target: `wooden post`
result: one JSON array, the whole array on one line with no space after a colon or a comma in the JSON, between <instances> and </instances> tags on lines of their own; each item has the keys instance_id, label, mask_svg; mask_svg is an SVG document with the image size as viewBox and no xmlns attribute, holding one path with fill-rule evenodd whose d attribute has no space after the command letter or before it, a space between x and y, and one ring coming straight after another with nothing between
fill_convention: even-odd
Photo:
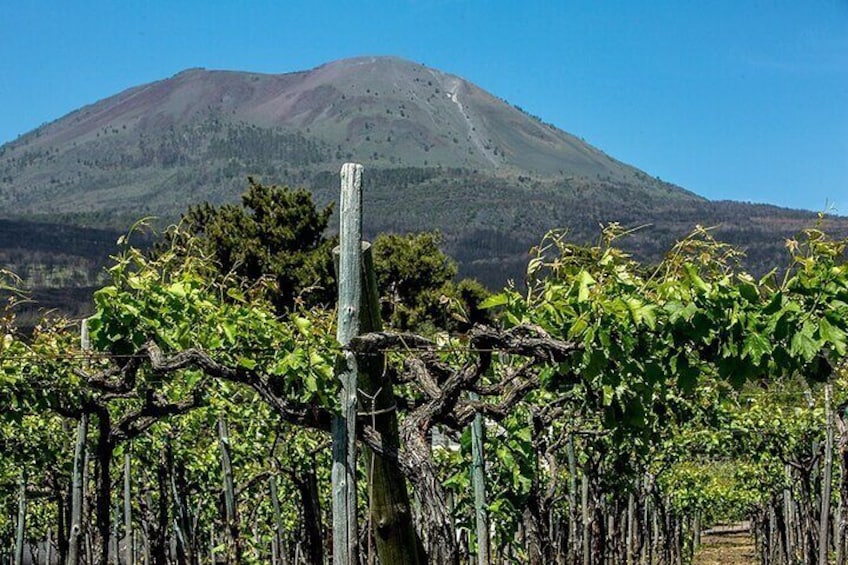
<instances>
[{"instance_id":1,"label":"wooden post","mask_svg":"<svg viewBox=\"0 0 848 565\"><path fill-rule=\"evenodd\" d=\"M612 564L615 550L615 532L616 528L615 521L616 514L614 504L605 505L607 512L606 539L602 542L607 546L605 560L608 564Z\"/></svg>"},{"instance_id":2,"label":"wooden post","mask_svg":"<svg viewBox=\"0 0 848 565\"><path fill-rule=\"evenodd\" d=\"M19 489L19 504L16 533L14 560L15 565L23 565L24 547L24 540L27 505L26 492L27 480L25 466L21 473Z\"/></svg>"},{"instance_id":3,"label":"wooden post","mask_svg":"<svg viewBox=\"0 0 848 565\"><path fill-rule=\"evenodd\" d=\"M86 517L90 516L92 512L91 504L88 493L89 480L91 471L91 453L86 449L84 456L82 471L82 500L85 507L83 513ZM82 530L83 539L85 559L86 564L93 558L94 554L93 548L94 544L92 536L92 528L89 526Z\"/></svg>"},{"instance_id":4,"label":"wooden post","mask_svg":"<svg viewBox=\"0 0 848 565\"><path fill-rule=\"evenodd\" d=\"M693 550L697 550L701 544L701 510L697 509L695 512L693 522Z\"/></svg>"},{"instance_id":5,"label":"wooden post","mask_svg":"<svg viewBox=\"0 0 848 565\"><path fill-rule=\"evenodd\" d=\"M636 521L635 515L636 509L636 503L634 493L632 489L628 494L627 514L626 523L626 548L625 563L632 565L635 561L634 556Z\"/></svg>"},{"instance_id":6,"label":"wooden post","mask_svg":"<svg viewBox=\"0 0 848 565\"><path fill-rule=\"evenodd\" d=\"M274 556L272 560L275 565L280 561L279 557L283 552L282 541L283 527L276 478L273 474L269 478L269 486L274 518L274 534L272 537L272 547Z\"/></svg>"},{"instance_id":7,"label":"wooden post","mask_svg":"<svg viewBox=\"0 0 848 565\"><path fill-rule=\"evenodd\" d=\"M652 542L650 534L650 501L646 495L643 503L642 518L639 530L640 534L640 545L641 549L640 554L640 565L644 565L650 563L649 552Z\"/></svg>"},{"instance_id":8,"label":"wooden post","mask_svg":"<svg viewBox=\"0 0 848 565\"><path fill-rule=\"evenodd\" d=\"M174 515L173 524L176 540L176 548L179 561L183 560L191 564L196 563L194 543L195 534L187 499L187 486L185 482L183 465L179 467L175 464L172 446L169 440L166 452L171 488L174 505Z\"/></svg>"},{"instance_id":9,"label":"wooden post","mask_svg":"<svg viewBox=\"0 0 848 565\"><path fill-rule=\"evenodd\" d=\"M839 528L840 530L840 521L839 517L842 513L842 502L840 497L837 501L836 508L831 517L831 546L838 556L838 550L837 545L840 538ZM839 464L837 460L837 467Z\"/></svg>"},{"instance_id":10,"label":"wooden post","mask_svg":"<svg viewBox=\"0 0 848 565\"><path fill-rule=\"evenodd\" d=\"M485 466L483 448L483 426L482 415L478 412L475 416L471 428L472 450L472 465L471 472L474 495L477 541L477 559L478 565L488 565L490 561L489 538L489 527L487 511L485 484ZM470 392L469 396L472 401L479 401L479 395Z\"/></svg>"},{"instance_id":11,"label":"wooden post","mask_svg":"<svg viewBox=\"0 0 848 565\"><path fill-rule=\"evenodd\" d=\"M839 524L839 533L836 539L837 556L836 561L836 565L844 565L846 560L846 528L848 528L848 425L846 425L846 410L848 407L844 402L835 410L836 422L838 427L839 435L838 448L839 446L839 466L840 472L839 489L840 505L837 519Z\"/></svg>"},{"instance_id":12,"label":"wooden post","mask_svg":"<svg viewBox=\"0 0 848 565\"><path fill-rule=\"evenodd\" d=\"M363 451L370 489L369 518L380 561L386 563L402 563L406 565L417 565L427 562L423 546L416 533L412 520L413 514L405 477L401 471L398 462L394 457L377 453L367 447ZM400 443L398 422L393 385L385 370L385 355L377 354L357 358L357 389L361 396L357 404L360 421L364 420L379 433L383 444L389 451L398 450ZM361 298L359 316L359 334L383 331L380 309L379 294L374 270L372 249L370 243L363 241L361 247ZM340 246L333 249L337 278L340 278Z\"/></svg>"},{"instance_id":13,"label":"wooden post","mask_svg":"<svg viewBox=\"0 0 848 565\"><path fill-rule=\"evenodd\" d=\"M791 472L791 466L787 463L784 468L785 480L785 486L783 492L783 508L785 528L784 538L785 540L785 560L789 563L793 562L795 558L795 532L794 505L792 499L792 493L789 485L792 477Z\"/></svg>"},{"instance_id":14,"label":"wooden post","mask_svg":"<svg viewBox=\"0 0 848 565\"><path fill-rule=\"evenodd\" d=\"M590 521L589 502L589 479L584 468L581 478L581 499L582 521L582 565L590 565L591 557L591 538L590 529L591 525Z\"/></svg>"},{"instance_id":15,"label":"wooden post","mask_svg":"<svg viewBox=\"0 0 848 565\"><path fill-rule=\"evenodd\" d=\"M818 565L828 565L829 538L829 523L831 488L833 447L833 416L831 408L831 399L832 385L826 384L825 392L826 431L822 481L821 508L819 529L820 530Z\"/></svg>"},{"instance_id":16,"label":"wooden post","mask_svg":"<svg viewBox=\"0 0 848 565\"><path fill-rule=\"evenodd\" d=\"M776 563L779 556L779 549L777 523L777 517L774 505L770 504L768 506L768 526L767 528L769 544L769 550L768 563Z\"/></svg>"},{"instance_id":17,"label":"wooden post","mask_svg":"<svg viewBox=\"0 0 848 565\"><path fill-rule=\"evenodd\" d=\"M333 420L333 455L332 478L333 515L333 560L336 565L350 565L357 561L356 467L356 456L357 364L353 352L345 351L337 369L338 377L341 383L339 414ZM361 275L362 207L362 165L347 163L341 168L340 229L340 249L338 287L338 311L337 340L343 348L360 332L360 306L362 295Z\"/></svg>"},{"instance_id":18,"label":"wooden post","mask_svg":"<svg viewBox=\"0 0 848 565\"><path fill-rule=\"evenodd\" d=\"M88 425L88 413L83 413L78 424L77 437L74 454L71 493L71 510L69 544L68 565L78 565L81 561L83 514L84 495L83 491L84 487L84 470L87 459L86 454L86 441ZM81 326L81 348L85 351L90 350L90 343L87 324L87 320L83 320Z\"/></svg>"},{"instance_id":19,"label":"wooden post","mask_svg":"<svg viewBox=\"0 0 848 565\"><path fill-rule=\"evenodd\" d=\"M119 535L120 522L121 520L120 503L116 502L113 506L112 517L112 526L110 534L108 562L112 565L120 565L120 555L119 550L120 546Z\"/></svg>"},{"instance_id":20,"label":"wooden post","mask_svg":"<svg viewBox=\"0 0 848 565\"><path fill-rule=\"evenodd\" d=\"M234 559L237 564L241 561L240 536L232 465L230 453L228 428L224 415L220 413L218 421L219 441L221 453L222 476L227 524L225 529L228 541L228 551L227 560Z\"/></svg>"},{"instance_id":21,"label":"wooden post","mask_svg":"<svg viewBox=\"0 0 848 565\"><path fill-rule=\"evenodd\" d=\"M215 549L216 545L214 521L210 522L209 537L210 537L209 546L209 557L211 565L215 565L216 561L216 556ZM145 558L145 565L147 565L149 560Z\"/></svg>"},{"instance_id":22,"label":"wooden post","mask_svg":"<svg viewBox=\"0 0 848 565\"><path fill-rule=\"evenodd\" d=\"M568 496L569 508L569 538L570 562L577 564L580 551L578 542L579 536L577 502L578 497L577 488L577 471L574 441L574 434L569 432L567 447L567 452L569 475L569 492Z\"/></svg>"},{"instance_id":23,"label":"wooden post","mask_svg":"<svg viewBox=\"0 0 848 565\"><path fill-rule=\"evenodd\" d=\"M125 554L125 561L126 565L135 565L135 558L133 550L133 534L131 508L131 458L129 448L125 451L124 464L124 520Z\"/></svg>"}]
</instances>

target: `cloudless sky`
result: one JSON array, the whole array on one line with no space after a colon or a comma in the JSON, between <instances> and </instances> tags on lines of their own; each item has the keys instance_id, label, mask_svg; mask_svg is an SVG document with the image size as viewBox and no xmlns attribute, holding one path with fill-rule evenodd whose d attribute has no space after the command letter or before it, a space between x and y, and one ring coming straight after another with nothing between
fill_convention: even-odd
<instances>
[{"instance_id":1,"label":"cloudless sky","mask_svg":"<svg viewBox=\"0 0 848 565\"><path fill-rule=\"evenodd\" d=\"M308 69L332 60L361 55L397 55L465 78L496 95L585 140L618 159L712 199L732 199L819 210L829 203L848 216L848 0L703 0L605 1L525 0L243 1L76 1L0 0L0 144L77 108L136 85L164 78L190 67L277 73Z\"/></svg>"}]
</instances>

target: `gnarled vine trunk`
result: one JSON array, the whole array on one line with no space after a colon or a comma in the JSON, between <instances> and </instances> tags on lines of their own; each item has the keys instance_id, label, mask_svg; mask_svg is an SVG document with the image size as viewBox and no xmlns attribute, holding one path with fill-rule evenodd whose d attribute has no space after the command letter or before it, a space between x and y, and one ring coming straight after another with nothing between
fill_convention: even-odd
<instances>
[{"instance_id":1,"label":"gnarled vine trunk","mask_svg":"<svg viewBox=\"0 0 848 565\"><path fill-rule=\"evenodd\" d=\"M459 565L459 554L451 519L447 509L447 497L437 474L436 466L431 453L431 448L426 436L426 424L418 417L412 415L400 424L400 433L402 444L401 460L405 474L412 484L421 503L420 514L417 521L419 532L427 557L428 563L442 565Z\"/></svg>"}]
</instances>

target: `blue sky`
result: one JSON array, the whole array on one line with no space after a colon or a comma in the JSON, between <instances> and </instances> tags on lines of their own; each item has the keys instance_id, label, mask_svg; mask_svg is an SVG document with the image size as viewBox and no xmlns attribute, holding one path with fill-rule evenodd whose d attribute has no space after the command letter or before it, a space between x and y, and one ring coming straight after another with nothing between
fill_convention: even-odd
<instances>
[{"instance_id":1,"label":"blue sky","mask_svg":"<svg viewBox=\"0 0 848 565\"><path fill-rule=\"evenodd\" d=\"M307 69L331 60L360 55L397 55L467 78L490 92L590 142L616 158L712 199L733 199L820 210L829 202L848 216L848 0L772 1L609 1L410 0L311 2L137 1L88 2L3 0L0 21L0 144L74 109L135 85L164 78L190 66L275 73Z\"/></svg>"}]
</instances>

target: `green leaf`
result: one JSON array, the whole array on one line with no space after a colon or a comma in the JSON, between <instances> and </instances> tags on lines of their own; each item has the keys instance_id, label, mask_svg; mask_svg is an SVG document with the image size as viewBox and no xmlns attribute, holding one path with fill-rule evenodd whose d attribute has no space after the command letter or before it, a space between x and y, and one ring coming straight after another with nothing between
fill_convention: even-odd
<instances>
[{"instance_id":1,"label":"green leaf","mask_svg":"<svg viewBox=\"0 0 848 565\"><path fill-rule=\"evenodd\" d=\"M690 280L695 288L703 292L709 292L709 287L699 275L695 266L687 262L684 267Z\"/></svg>"},{"instance_id":2,"label":"green leaf","mask_svg":"<svg viewBox=\"0 0 848 565\"><path fill-rule=\"evenodd\" d=\"M595 280L587 271L583 270L576 277L578 285L578 302L584 302L588 300L589 296L589 287L595 283Z\"/></svg>"},{"instance_id":3,"label":"green leaf","mask_svg":"<svg viewBox=\"0 0 848 565\"><path fill-rule=\"evenodd\" d=\"M472 442L471 426L467 426L464 430L460 438L460 445L462 453L466 453L466 454L471 452Z\"/></svg>"},{"instance_id":4,"label":"green leaf","mask_svg":"<svg viewBox=\"0 0 848 565\"><path fill-rule=\"evenodd\" d=\"M632 297L625 300L626 304L633 320L637 324L641 322L641 316L639 311L642 306L642 302L636 298Z\"/></svg>"},{"instance_id":5,"label":"green leaf","mask_svg":"<svg viewBox=\"0 0 848 565\"><path fill-rule=\"evenodd\" d=\"M679 301L675 300L667 301L663 306L663 310L669 315L669 319L673 322L677 320L683 308L683 304Z\"/></svg>"},{"instance_id":6,"label":"green leaf","mask_svg":"<svg viewBox=\"0 0 848 565\"><path fill-rule=\"evenodd\" d=\"M317 380L313 374L307 373L305 377L304 376L304 381L305 387L307 391L313 394L318 391L318 384Z\"/></svg>"},{"instance_id":7,"label":"green leaf","mask_svg":"<svg viewBox=\"0 0 848 565\"><path fill-rule=\"evenodd\" d=\"M513 474L513 484L517 491L524 493L528 492L532 484L531 479L523 474L520 469L516 468Z\"/></svg>"},{"instance_id":8,"label":"green leaf","mask_svg":"<svg viewBox=\"0 0 848 565\"><path fill-rule=\"evenodd\" d=\"M304 317L296 316L294 319L294 323L301 334L307 337L309 336L309 331L312 325L311 321Z\"/></svg>"},{"instance_id":9,"label":"green leaf","mask_svg":"<svg viewBox=\"0 0 848 565\"><path fill-rule=\"evenodd\" d=\"M625 411L625 420L629 426L637 428L644 428L646 424L646 417L644 408L641 402L635 400L631 400L627 404Z\"/></svg>"},{"instance_id":10,"label":"green leaf","mask_svg":"<svg viewBox=\"0 0 848 565\"><path fill-rule=\"evenodd\" d=\"M671 301L664 306L664 310L669 313L669 319L673 324L681 320L690 321L697 311L697 305L693 302L689 302L684 306L683 302L675 301Z\"/></svg>"},{"instance_id":11,"label":"green leaf","mask_svg":"<svg viewBox=\"0 0 848 565\"><path fill-rule=\"evenodd\" d=\"M567 335L569 339L573 339L581 335L586 329L588 325L584 318L582 316L575 319L568 331Z\"/></svg>"},{"instance_id":12,"label":"green leaf","mask_svg":"<svg viewBox=\"0 0 848 565\"><path fill-rule=\"evenodd\" d=\"M792 336L790 344L790 354L801 356L806 363L810 361L817 355L819 348L819 344L813 337L815 329L810 322L804 322L801 328Z\"/></svg>"},{"instance_id":13,"label":"green leaf","mask_svg":"<svg viewBox=\"0 0 848 565\"><path fill-rule=\"evenodd\" d=\"M772 348L771 342L763 335L749 330L746 336L743 344L742 353L742 357L749 357L754 363L759 363L763 356L771 354Z\"/></svg>"},{"instance_id":14,"label":"green leaf","mask_svg":"<svg viewBox=\"0 0 848 565\"><path fill-rule=\"evenodd\" d=\"M742 281L739 287L739 291L741 295L745 299L750 302L755 303L759 300L759 293L756 286L752 282L748 281Z\"/></svg>"},{"instance_id":15,"label":"green leaf","mask_svg":"<svg viewBox=\"0 0 848 565\"><path fill-rule=\"evenodd\" d=\"M602 390L603 397L602 401L604 406L611 406L614 396L614 388L609 385L603 385Z\"/></svg>"},{"instance_id":16,"label":"green leaf","mask_svg":"<svg viewBox=\"0 0 848 565\"><path fill-rule=\"evenodd\" d=\"M774 314L780 311L783 304L783 295L781 291L776 291L771 299L768 303L763 309L763 314L769 315Z\"/></svg>"},{"instance_id":17,"label":"green leaf","mask_svg":"<svg viewBox=\"0 0 848 565\"><path fill-rule=\"evenodd\" d=\"M685 353L681 353L676 357L676 361L673 365L677 375L677 386L686 394L690 394L694 391L697 384L700 373L697 366L692 366L689 359Z\"/></svg>"},{"instance_id":18,"label":"green leaf","mask_svg":"<svg viewBox=\"0 0 848 565\"><path fill-rule=\"evenodd\" d=\"M253 370L257 366L257 362L252 359L244 357L239 357L237 361L239 366L249 370Z\"/></svg>"},{"instance_id":19,"label":"green leaf","mask_svg":"<svg viewBox=\"0 0 848 565\"><path fill-rule=\"evenodd\" d=\"M231 287L227 289L226 293L228 297L238 302L244 302L245 298L244 294L239 289Z\"/></svg>"},{"instance_id":20,"label":"green leaf","mask_svg":"<svg viewBox=\"0 0 848 565\"><path fill-rule=\"evenodd\" d=\"M505 448L501 447L497 449L497 455L501 462L505 468L513 468L516 464L515 460L511 452Z\"/></svg>"},{"instance_id":21,"label":"green leaf","mask_svg":"<svg viewBox=\"0 0 848 565\"><path fill-rule=\"evenodd\" d=\"M642 320L647 327L652 330L652 331L656 329L656 320L655 305L645 304L639 311Z\"/></svg>"},{"instance_id":22,"label":"green leaf","mask_svg":"<svg viewBox=\"0 0 848 565\"><path fill-rule=\"evenodd\" d=\"M819 334L822 339L830 343L839 356L846 356L846 333L841 329L833 325L825 318L821 318L819 324Z\"/></svg>"},{"instance_id":23,"label":"green leaf","mask_svg":"<svg viewBox=\"0 0 848 565\"><path fill-rule=\"evenodd\" d=\"M488 309L504 305L508 303L508 295L505 293L500 293L498 294L494 294L488 297L481 302L478 307L481 309Z\"/></svg>"},{"instance_id":24,"label":"green leaf","mask_svg":"<svg viewBox=\"0 0 848 565\"><path fill-rule=\"evenodd\" d=\"M182 282L179 281L172 284L167 288L167 292L179 298L186 298L187 292L186 285Z\"/></svg>"},{"instance_id":25,"label":"green leaf","mask_svg":"<svg viewBox=\"0 0 848 565\"><path fill-rule=\"evenodd\" d=\"M230 321L224 320L221 323L221 328L227 339L229 343L234 343L236 339L236 327L234 323Z\"/></svg>"},{"instance_id":26,"label":"green leaf","mask_svg":"<svg viewBox=\"0 0 848 565\"><path fill-rule=\"evenodd\" d=\"M644 324L652 330L655 329L656 321L655 306L650 304L643 304L642 301L636 298L630 298L625 301L635 324Z\"/></svg>"}]
</instances>

